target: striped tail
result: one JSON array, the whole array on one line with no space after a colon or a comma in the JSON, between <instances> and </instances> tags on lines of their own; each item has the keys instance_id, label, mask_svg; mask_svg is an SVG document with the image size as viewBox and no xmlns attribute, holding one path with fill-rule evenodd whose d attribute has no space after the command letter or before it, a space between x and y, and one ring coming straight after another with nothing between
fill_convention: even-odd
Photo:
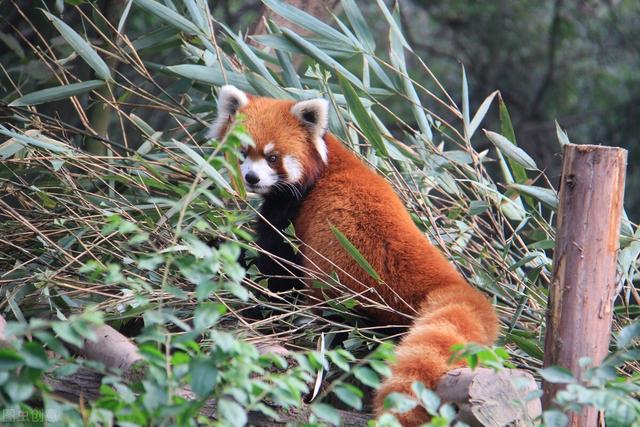
<instances>
[{"instance_id":1,"label":"striped tail","mask_svg":"<svg viewBox=\"0 0 640 427\"><path fill-rule=\"evenodd\" d=\"M434 389L442 375L448 371L463 364L462 362L454 366L448 364L451 354L450 348L456 344L472 342L483 344L492 344L496 338L498 327L497 317L490 303L484 295L464 282L431 291L412 327L396 349L397 360L392 367L392 375L385 381L377 392L375 400L376 414L384 413L383 404L385 397L392 392L399 392L414 396L411 387L414 382L420 381L428 388ZM419 426L430 419L423 408L418 407L412 411L402 414L395 414L404 427Z\"/></svg>"}]
</instances>

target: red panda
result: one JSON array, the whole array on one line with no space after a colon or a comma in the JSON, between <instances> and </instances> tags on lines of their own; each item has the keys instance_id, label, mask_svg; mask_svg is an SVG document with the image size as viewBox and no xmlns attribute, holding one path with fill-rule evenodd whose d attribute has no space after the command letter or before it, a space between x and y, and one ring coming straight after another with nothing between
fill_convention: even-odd
<instances>
[{"instance_id":1,"label":"red panda","mask_svg":"<svg viewBox=\"0 0 640 427\"><path fill-rule=\"evenodd\" d=\"M261 218L257 227L259 247L303 267L339 273L340 281L354 291L384 301L398 312L363 308L364 314L379 325L403 325L415 318L412 327L396 348L397 359L392 368L392 375L384 381L376 395L374 405L378 414L383 413L383 400L392 391L412 395L411 384L418 380L433 389L442 375L449 369L450 347L455 344L470 342L492 344L497 337L498 323L494 309L483 294L469 285L463 277L428 240L413 222L403 204L390 185L328 132L328 101L321 99L294 101L250 96L232 86L223 86L219 92L217 117L211 128L210 137L221 137L237 112L244 116L244 124L256 146L247 147L241 170L248 190L262 195ZM358 249L382 279L381 283L373 279L342 247L331 229L331 224L341 231ZM274 228L283 231L291 222L301 243L302 256L297 255ZM420 425L428 419L426 412L419 408L397 416L404 426ZM282 264L263 260L259 270L282 277ZM290 283L276 282L276 288L286 288Z\"/></svg>"}]
</instances>

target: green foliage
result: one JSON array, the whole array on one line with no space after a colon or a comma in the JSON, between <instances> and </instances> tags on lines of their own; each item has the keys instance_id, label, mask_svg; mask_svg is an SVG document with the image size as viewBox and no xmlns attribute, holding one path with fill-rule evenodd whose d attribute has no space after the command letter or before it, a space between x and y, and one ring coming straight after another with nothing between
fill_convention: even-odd
<instances>
[{"instance_id":1,"label":"green foliage","mask_svg":"<svg viewBox=\"0 0 640 427\"><path fill-rule=\"evenodd\" d=\"M320 288L333 288L336 297L311 302L303 295L268 295L261 274L241 260L258 254L250 226L258 201L248 198L239 172L240 144L248 138L239 122L223 141L207 139L205 130L214 117L216 87L229 82L252 94L297 99L323 96L331 101L330 129L393 185L417 224L499 308L506 331L499 349L488 349L472 345L455 349L470 365L539 367L553 243L557 194L530 155L517 144L505 103L493 91L474 109L467 74L462 71L462 98L454 100L430 68L415 57L396 9L389 10L382 0L375 5L385 24L384 37L367 22L355 1L344 1L344 13L333 27L277 0L265 2L277 13L314 33L306 38L270 22L271 33L256 38L272 51L250 45L211 13L207 2L134 0L106 18L93 2L68 2L64 13L36 10L38 21L20 21L20 28L49 43L44 56L17 41L13 45L15 66L6 68L1 97L8 118L0 130L7 139L0 143L0 186L7 195L0 197L0 280L1 311L15 339L0 351L0 403L17 416L39 417L55 413L55 422L68 425L245 425L253 416L279 418L278 408L302 408L304 398L311 400L308 424L341 424L341 409L369 410L369 395L390 372L391 349L382 333L357 314L360 297L342 287L339 274L328 271L309 271ZM637 376L613 373L634 371L636 326L620 333L617 351L580 381L572 382L558 400L568 411L590 404L606 410L611 422L624 423L637 409L630 396L637 391ZM103 321L124 330L138 323L142 329L134 334L144 363L143 379L130 383L121 372L71 357L64 343L81 348ZM81 405L56 399L45 378L69 376L81 368L104 373L98 399ZM450 425L455 411L417 383L412 396L391 395L388 406L399 413L421 404L432 416L431 425ZM624 273L621 300L629 302L638 268L640 230L627 220L623 226L620 270ZM378 275L338 229L335 237L371 276ZM626 325L638 315L637 304L616 309L616 325ZM499 131L478 132L498 100ZM290 355L261 353L260 348L287 344ZM542 420L548 425L561 425L562 414L549 412ZM540 372L548 379L567 379L566 373L553 369ZM291 55L308 55L298 75ZM377 425L398 425L390 413L376 421ZM339 346L328 345L337 333L348 335ZM479 150L478 139L493 143L496 149ZM387 108L395 104L406 105L406 114ZM208 401L214 401L217 410L206 417ZM430 77L428 82L415 80L418 74Z\"/></svg>"}]
</instances>

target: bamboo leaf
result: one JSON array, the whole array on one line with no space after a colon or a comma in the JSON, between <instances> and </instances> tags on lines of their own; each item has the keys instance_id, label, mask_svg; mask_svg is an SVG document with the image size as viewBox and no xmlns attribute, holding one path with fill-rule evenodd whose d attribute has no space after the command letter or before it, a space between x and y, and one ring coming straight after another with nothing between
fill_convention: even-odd
<instances>
[{"instance_id":1,"label":"bamboo leaf","mask_svg":"<svg viewBox=\"0 0 640 427\"><path fill-rule=\"evenodd\" d=\"M221 86L227 84L231 84L244 91L253 92L253 88L246 78L241 74L226 70L224 76L219 66L211 67L193 64L181 64L179 65L169 66L164 69L186 78L215 86Z\"/></svg>"},{"instance_id":2,"label":"bamboo leaf","mask_svg":"<svg viewBox=\"0 0 640 427\"><path fill-rule=\"evenodd\" d=\"M525 151L511 143L507 138L495 132L484 130L486 136L506 157L518 163L526 169L534 170L538 170L536 163Z\"/></svg>"},{"instance_id":3,"label":"bamboo leaf","mask_svg":"<svg viewBox=\"0 0 640 427\"><path fill-rule=\"evenodd\" d=\"M556 131L557 137L561 147L565 145L570 144L570 141L566 132L562 129L557 121L555 121Z\"/></svg>"},{"instance_id":4,"label":"bamboo leaf","mask_svg":"<svg viewBox=\"0 0 640 427\"><path fill-rule=\"evenodd\" d=\"M399 40L403 47L410 51L412 51L410 46L404 37L403 32L398 23L394 17L388 9L382 0L377 0L377 3L385 18L390 27L390 30L394 33L396 38ZM396 8L398 5L396 2Z\"/></svg>"},{"instance_id":5,"label":"bamboo leaf","mask_svg":"<svg viewBox=\"0 0 640 427\"><path fill-rule=\"evenodd\" d=\"M338 240L341 245L348 253L358 264L362 268L373 278L377 281L381 281L381 278L372 266L360 252L348 239L342 232L332 225L329 226L331 230Z\"/></svg>"},{"instance_id":6,"label":"bamboo leaf","mask_svg":"<svg viewBox=\"0 0 640 427\"><path fill-rule=\"evenodd\" d=\"M127 2L120 19L118 23L117 30L118 33L121 33L123 29L129 14L133 0L127 0Z\"/></svg>"},{"instance_id":7,"label":"bamboo leaf","mask_svg":"<svg viewBox=\"0 0 640 427\"><path fill-rule=\"evenodd\" d=\"M204 173L210 178L219 186L223 188L228 192L235 195L235 192L221 174L212 166L201 156L192 149L186 145L178 141L173 140L176 146L181 150L195 162L197 166L203 169Z\"/></svg>"},{"instance_id":8,"label":"bamboo leaf","mask_svg":"<svg viewBox=\"0 0 640 427\"><path fill-rule=\"evenodd\" d=\"M33 137L11 131L0 124L0 133L11 138L25 145L46 149L53 152L59 153L70 154L73 150L65 144L61 142L48 138L37 139Z\"/></svg>"},{"instance_id":9,"label":"bamboo leaf","mask_svg":"<svg viewBox=\"0 0 640 427\"><path fill-rule=\"evenodd\" d=\"M495 91L488 96L487 96L478 109L476 113L471 121L469 125L469 138L471 138L477 129L479 125L486 115L491 104L493 100L498 93L498 91Z\"/></svg>"},{"instance_id":10,"label":"bamboo leaf","mask_svg":"<svg viewBox=\"0 0 640 427\"><path fill-rule=\"evenodd\" d=\"M243 40L233 33L233 31L227 27L223 25L224 30L226 31L230 38L229 42L231 46L238 56L239 56L243 63L266 79L274 85L279 85L268 70L264 63L251 49Z\"/></svg>"},{"instance_id":11,"label":"bamboo leaf","mask_svg":"<svg viewBox=\"0 0 640 427\"><path fill-rule=\"evenodd\" d=\"M507 332L506 334L506 338L514 343L523 351L530 356L538 360L542 360L544 355L538 343L533 340L511 333Z\"/></svg>"},{"instance_id":12,"label":"bamboo leaf","mask_svg":"<svg viewBox=\"0 0 640 427\"><path fill-rule=\"evenodd\" d=\"M251 39L257 41L258 43L274 49L295 54L303 54L305 53L302 49L298 48L295 44L286 39L281 32L279 34L275 34L259 35L250 36Z\"/></svg>"},{"instance_id":13,"label":"bamboo leaf","mask_svg":"<svg viewBox=\"0 0 640 427\"><path fill-rule=\"evenodd\" d=\"M539 201L543 203L549 207L555 210L558 208L558 200L557 195L555 191L547 188L540 187L521 184L512 184L507 187L517 191L522 194L530 196Z\"/></svg>"},{"instance_id":14,"label":"bamboo leaf","mask_svg":"<svg viewBox=\"0 0 640 427\"><path fill-rule=\"evenodd\" d=\"M160 18L169 24L189 34L197 34L200 32L197 26L170 8L159 3L153 0L134 0L137 5Z\"/></svg>"},{"instance_id":15,"label":"bamboo leaf","mask_svg":"<svg viewBox=\"0 0 640 427\"><path fill-rule=\"evenodd\" d=\"M470 123L469 100L469 96L468 83L464 66L461 63L462 73L462 110L464 130L465 135L469 141L471 137L470 130Z\"/></svg>"},{"instance_id":16,"label":"bamboo leaf","mask_svg":"<svg viewBox=\"0 0 640 427\"><path fill-rule=\"evenodd\" d=\"M399 39L396 32L390 30L389 35L389 46L390 51L389 55L392 64L400 71L404 92L411 102L411 108L421 133L424 135L429 142L433 142L433 134L429 122L425 113L418 95L406 68L406 62L401 39ZM375 68L371 68L373 69L375 73Z\"/></svg>"},{"instance_id":17,"label":"bamboo leaf","mask_svg":"<svg viewBox=\"0 0 640 427\"><path fill-rule=\"evenodd\" d=\"M342 0L342 6L353 29L357 37L367 52L374 54L376 45L375 40L366 21L354 0Z\"/></svg>"},{"instance_id":18,"label":"bamboo leaf","mask_svg":"<svg viewBox=\"0 0 640 427\"><path fill-rule=\"evenodd\" d=\"M48 102L56 101L79 95L90 91L106 84L106 82L102 80L91 80L83 82L49 88L32 92L17 99L11 102L8 106L21 106L36 105Z\"/></svg>"},{"instance_id":19,"label":"bamboo leaf","mask_svg":"<svg viewBox=\"0 0 640 427\"><path fill-rule=\"evenodd\" d=\"M517 143L514 130L512 124L507 108L501 97L500 96L498 101L499 107L499 112L501 127L501 134L513 144L517 146ZM516 183L524 183L527 179L527 174L525 169L521 165L510 159L507 159L514 176Z\"/></svg>"},{"instance_id":20,"label":"bamboo leaf","mask_svg":"<svg viewBox=\"0 0 640 427\"><path fill-rule=\"evenodd\" d=\"M347 103L358 125L365 135L368 141L376 150L379 156L383 157L387 157L387 151L381 136L375 124L367 111L362 104L357 94L353 88L341 75L339 79Z\"/></svg>"},{"instance_id":21,"label":"bamboo leaf","mask_svg":"<svg viewBox=\"0 0 640 427\"><path fill-rule=\"evenodd\" d=\"M73 29L60 19L46 11L42 11L45 15L53 24L67 42L85 61L95 72L98 77L104 80L113 80L108 66L89 43Z\"/></svg>"},{"instance_id":22,"label":"bamboo leaf","mask_svg":"<svg viewBox=\"0 0 640 427\"><path fill-rule=\"evenodd\" d=\"M207 20L200 6L196 2L195 0L183 0L189 14L198 27L203 33L208 34L209 27L207 23Z\"/></svg>"},{"instance_id":23,"label":"bamboo leaf","mask_svg":"<svg viewBox=\"0 0 640 427\"><path fill-rule=\"evenodd\" d=\"M331 40L354 47L350 39L330 26L309 14L279 0L263 0L264 4L276 13L291 22L329 40Z\"/></svg>"},{"instance_id":24,"label":"bamboo leaf","mask_svg":"<svg viewBox=\"0 0 640 427\"><path fill-rule=\"evenodd\" d=\"M327 68L335 70L343 76L359 89L363 89L362 82L354 75L332 58L320 49L294 32L286 28L282 28L281 30L285 36L293 43L307 54L315 59Z\"/></svg>"}]
</instances>

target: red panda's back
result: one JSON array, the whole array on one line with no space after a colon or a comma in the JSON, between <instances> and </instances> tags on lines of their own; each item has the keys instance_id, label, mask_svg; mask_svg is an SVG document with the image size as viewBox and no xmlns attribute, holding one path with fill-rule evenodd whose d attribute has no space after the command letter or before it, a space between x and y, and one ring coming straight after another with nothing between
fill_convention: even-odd
<instances>
[{"instance_id":1,"label":"red panda's back","mask_svg":"<svg viewBox=\"0 0 640 427\"><path fill-rule=\"evenodd\" d=\"M415 314L430 288L464 281L457 271L428 241L414 224L406 209L389 184L380 176L369 168L330 134L325 137L329 153L329 161L327 169L304 200L295 223L296 233L304 243L305 267L326 272L335 271L343 284L357 292L362 292L371 287L375 288L386 303L406 314ZM356 247L386 283L379 284L344 250L331 230L330 224L341 231ZM411 317L377 310L364 310L379 323L407 324L411 322ZM379 301L372 292L363 296Z\"/></svg>"}]
</instances>

